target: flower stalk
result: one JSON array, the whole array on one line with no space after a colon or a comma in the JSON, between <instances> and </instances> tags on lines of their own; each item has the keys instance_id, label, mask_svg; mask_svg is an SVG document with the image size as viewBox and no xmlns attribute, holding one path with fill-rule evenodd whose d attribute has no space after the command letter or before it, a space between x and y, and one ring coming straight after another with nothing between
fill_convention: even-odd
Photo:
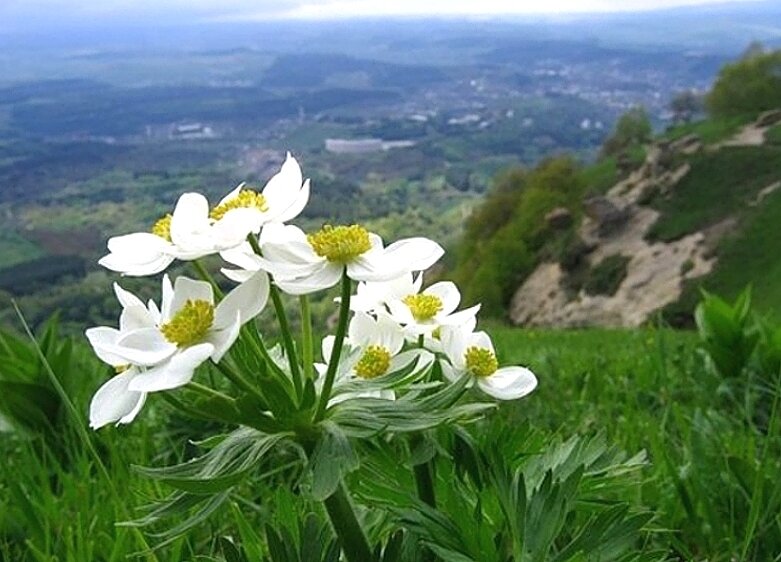
<instances>
[{"instance_id":1,"label":"flower stalk","mask_svg":"<svg viewBox=\"0 0 781 562\"><path fill-rule=\"evenodd\" d=\"M344 556L348 562L373 562L374 558L363 530L355 514L353 504L345 487L342 482L333 494L323 502L334 530L339 538Z\"/></svg>"},{"instance_id":2,"label":"flower stalk","mask_svg":"<svg viewBox=\"0 0 781 562\"><path fill-rule=\"evenodd\" d=\"M345 268L342 274L341 287L341 296L340 309L337 330L331 355L328 359L328 366L325 379L321 393L319 402L314 417L315 422L320 421L323 417L329 401L340 359L346 334L350 309L350 304L352 284Z\"/></svg>"},{"instance_id":3,"label":"flower stalk","mask_svg":"<svg viewBox=\"0 0 781 562\"><path fill-rule=\"evenodd\" d=\"M301 345L303 364L304 376L307 381L313 378L314 353L312 329L312 319L310 302L307 295L301 295L299 299L301 316L302 346Z\"/></svg>"}]
</instances>

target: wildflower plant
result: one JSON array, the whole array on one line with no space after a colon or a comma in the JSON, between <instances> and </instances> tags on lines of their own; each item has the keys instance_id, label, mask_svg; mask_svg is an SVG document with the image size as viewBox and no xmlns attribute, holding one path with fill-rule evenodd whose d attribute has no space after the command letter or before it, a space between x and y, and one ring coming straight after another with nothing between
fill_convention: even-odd
<instances>
[{"instance_id":1,"label":"wildflower plant","mask_svg":"<svg viewBox=\"0 0 781 562\"><path fill-rule=\"evenodd\" d=\"M294 462L299 476L287 485L324 506L345 559L351 562L378 560L344 478L360 465L361 451L372 444L394 439L408 442L410 450L425 442L425 432L471 423L491 413L497 400L518 400L534 390L538 379L525 367L501 367L489 336L476 330L477 306L459 311L460 293L452 282L439 282L424 290L421 277L445 252L436 242L419 236L386 244L361 225L327 225L310 234L289 223L305 208L311 186L290 154L280 170L260 192L242 185L212 207L200 193L183 193L172 213L163 217L148 231L109 239L109 254L99 262L109 269L129 276L158 275L177 259L191 262L199 279L163 276L160 301L144 302L115 283L114 290L122 308L117 327L92 327L85 333L97 356L117 371L94 395L90 409L90 425L96 429L111 424L127 424L140 417L149 394L158 393L184 414L234 427L232 432L210 439L206 454L181 465L143 469L144 473L174 487L178 491L140 522L146 524L180 508L204 502L204 517L227 499L240 482L257 474L259 469ZM336 331L324 336L317 359L308 295L339 285ZM422 462L410 469L427 510L435 507L432 474ZM255 320L267 304L273 307L280 329L280 343L272 347ZM219 254L227 265L221 271L236 286L225 294L198 259ZM297 297L301 315L301 337L291 331L284 300ZM216 381L201 375L207 362L226 380Z\"/></svg>"}]
</instances>

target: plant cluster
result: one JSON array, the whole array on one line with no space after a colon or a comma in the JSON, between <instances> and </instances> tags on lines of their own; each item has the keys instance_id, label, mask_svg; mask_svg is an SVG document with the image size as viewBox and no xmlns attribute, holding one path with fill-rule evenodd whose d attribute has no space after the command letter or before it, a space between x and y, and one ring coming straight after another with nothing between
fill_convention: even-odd
<instances>
[{"instance_id":1,"label":"plant cluster","mask_svg":"<svg viewBox=\"0 0 781 562\"><path fill-rule=\"evenodd\" d=\"M86 335L97 356L117 371L95 394L90 405L90 424L93 428L133 422L151 393L159 393L182 413L238 427L232 432L209 439L206 454L180 465L142 471L179 489L142 521L147 522L201 503L200 519L224 502L241 481L285 465L301 476L292 489L303 489L314 500L323 504L345 558L351 562L377 560L342 479L359 466L358 450L378 440L408 439L413 449L423 441L425 432L461 426L479 419L496 406L480 396L508 400L527 396L538 385L534 373L521 366L500 367L489 335L476 329L479 305L459 311L460 294L455 284L444 280L424 289L421 275L445 253L437 243L425 238L407 238L385 246L381 238L359 225L327 225L309 234L288 223L302 212L309 198L309 181L304 181L298 163L289 155L282 168L260 192L242 184L213 207L198 193L183 193L172 213L161 217L148 231L110 238L102 266L129 276L148 276L163 272L176 260L191 262L201 279L162 277L161 300L145 302L115 283L114 292L122 308L118 328L104 326L87 329ZM308 295L340 285L336 331L322 339L320 361L316 360ZM282 343L269 346L254 320L270 301L275 309ZM238 285L224 295L199 259L218 253L230 265L221 272ZM432 476L425 461L412 470L424 505L434 507ZM302 331L299 343L291 330L284 303L285 296L299 298ZM210 361L228 385L194 381L198 367Z\"/></svg>"}]
</instances>

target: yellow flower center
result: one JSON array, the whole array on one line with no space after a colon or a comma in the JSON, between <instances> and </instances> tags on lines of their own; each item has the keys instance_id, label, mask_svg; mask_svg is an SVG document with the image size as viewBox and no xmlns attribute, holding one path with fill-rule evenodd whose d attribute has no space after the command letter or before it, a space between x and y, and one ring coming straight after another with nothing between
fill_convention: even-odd
<instances>
[{"instance_id":1,"label":"yellow flower center","mask_svg":"<svg viewBox=\"0 0 781 562\"><path fill-rule=\"evenodd\" d=\"M215 220L221 220L227 212L233 209L242 208L254 208L262 212L268 212L268 207L266 198L261 194L249 189L242 189L235 197L219 205L210 211L210 217Z\"/></svg>"},{"instance_id":2,"label":"yellow flower center","mask_svg":"<svg viewBox=\"0 0 781 562\"><path fill-rule=\"evenodd\" d=\"M355 371L358 376L365 379L373 379L386 373L390 366L391 358L391 354L385 347L374 345L369 345L366 350L358 362L355 367Z\"/></svg>"},{"instance_id":3,"label":"yellow flower center","mask_svg":"<svg viewBox=\"0 0 781 562\"><path fill-rule=\"evenodd\" d=\"M115 372L116 374L120 374L130 369L132 365L126 364L121 364L123 365L118 365L114 367Z\"/></svg>"},{"instance_id":4,"label":"yellow flower center","mask_svg":"<svg viewBox=\"0 0 781 562\"><path fill-rule=\"evenodd\" d=\"M170 321L159 328L168 341L175 344L179 347L187 347L203 340L214 321L214 307L210 302L203 300L187 300L186 302Z\"/></svg>"},{"instance_id":5,"label":"yellow flower center","mask_svg":"<svg viewBox=\"0 0 781 562\"><path fill-rule=\"evenodd\" d=\"M368 231L360 225L338 226L325 225L319 232L307 235L307 240L317 255L325 258L329 261L343 264L347 263L371 249L371 245Z\"/></svg>"},{"instance_id":6,"label":"yellow flower center","mask_svg":"<svg viewBox=\"0 0 781 562\"><path fill-rule=\"evenodd\" d=\"M155 222L151 230L153 234L164 239L169 242L172 242L171 235L171 227L172 215L169 213L164 216Z\"/></svg>"},{"instance_id":7,"label":"yellow flower center","mask_svg":"<svg viewBox=\"0 0 781 562\"><path fill-rule=\"evenodd\" d=\"M402 302L408 306L414 318L418 321L425 321L430 320L439 312L443 309L443 304L441 299L437 296L426 294L412 294L403 298Z\"/></svg>"},{"instance_id":8,"label":"yellow flower center","mask_svg":"<svg viewBox=\"0 0 781 562\"><path fill-rule=\"evenodd\" d=\"M473 346L466 349L465 359L467 370L471 372L474 376L481 377L486 377L491 375L497 371L498 367L498 362L494 353L486 348Z\"/></svg>"}]
</instances>

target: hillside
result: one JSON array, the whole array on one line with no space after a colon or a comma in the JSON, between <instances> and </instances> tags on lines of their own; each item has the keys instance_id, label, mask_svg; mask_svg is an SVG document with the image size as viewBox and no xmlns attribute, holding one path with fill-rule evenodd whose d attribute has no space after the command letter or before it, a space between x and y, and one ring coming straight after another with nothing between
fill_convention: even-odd
<instances>
[{"instance_id":1,"label":"hillside","mask_svg":"<svg viewBox=\"0 0 781 562\"><path fill-rule=\"evenodd\" d=\"M484 205L472 216L455 276L467 282L467 296L473 300L488 295L488 308L516 324L540 326L640 326L660 314L676 325L688 325L700 288L733 297L747 284L753 285L755 300L763 311L781 310L781 263L777 260L781 237L781 110L770 110L745 124L741 118L713 118L672 130L644 145L639 165L606 157L592 166L580 168L570 161L567 174L551 172L568 160L553 159L526 173L517 172L513 186L498 184ZM478 232L477 225L487 225L487 232ZM536 192L549 194L544 202ZM503 218L491 207L502 208Z\"/></svg>"}]
</instances>

